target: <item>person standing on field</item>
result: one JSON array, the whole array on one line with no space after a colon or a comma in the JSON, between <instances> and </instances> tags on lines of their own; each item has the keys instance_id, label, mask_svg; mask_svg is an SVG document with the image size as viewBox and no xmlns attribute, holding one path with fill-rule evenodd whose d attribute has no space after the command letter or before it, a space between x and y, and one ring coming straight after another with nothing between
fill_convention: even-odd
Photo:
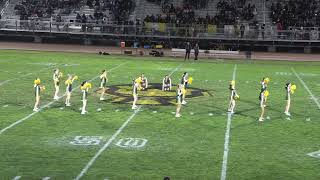
<instances>
[{"instance_id":1,"label":"person standing on field","mask_svg":"<svg viewBox=\"0 0 320 180\"><path fill-rule=\"evenodd\" d=\"M195 58L194 60L198 60L199 50L199 46L197 42L194 48L194 52Z\"/></svg>"},{"instance_id":2,"label":"person standing on field","mask_svg":"<svg viewBox=\"0 0 320 180\"><path fill-rule=\"evenodd\" d=\"M190 42L187 42L185 49L186 50L185 59L186 61L187 57L189 61L190 58L191 48L192 50Z\"/></svg>"}]
</instances>

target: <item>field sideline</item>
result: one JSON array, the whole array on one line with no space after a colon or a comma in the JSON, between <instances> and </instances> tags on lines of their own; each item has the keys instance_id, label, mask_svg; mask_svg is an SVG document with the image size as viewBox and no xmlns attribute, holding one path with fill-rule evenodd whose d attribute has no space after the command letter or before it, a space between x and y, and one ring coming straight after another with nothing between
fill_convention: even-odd
<instances>
[{"instance_id":1,"label":"field sideline","mask_svg":"<svg viewBox=\"0 0 320 180\"><path fill-rule=\"evenodd\" d=\"M232 60L218 60L194 62L184 62L179 59L165 58L115 56L101 56L83 53L49 52L13 50L0 50L0 180L19 179L23 180L36 179L158 179L168 176L172 179L277 179L284 180L301 179L316 180L320 179L320 117L320 81L319 62L250 61ZM155 90L149 93L139 92L141 99L138 111L131 110L131 100L126 94L132 79L144 72L151 83L160 83L164 75L171 74L174 84L178 83L183 72L189 72L194 79L188 98L188 104L182 108L182 118L178 119L174 118L175 105L162 103L161 98L171 99ZM79 88L74 89L71 101L72 107L64 107L64 95L65 85L61 86L60 101L52 101L53 91L52 72L53 68L59 68L65 75L69 73L78 75L80 80L75 82L75 87L79 87L82 80L92 80L93 86L88 102L88 115L80 115L81 95ZM270 95L266 114L269 118L264 122L259 124L258 119L260 111L258 97L260 87L259 82L263 77L268 77L272 80L269 86ZM116 89L114 93L110 93L106 101L99 101L99 81L97 77L102 69L109 70L109 87ZM36 77L40 77L47 90L42 94L42 110L36 114L32 112L34 100L33 81ZM236 79L236 85L240 98L236 107L236 113L232 116L226 113L229 95L228 85L231 79ZM289 81L297 85L298 89L293 96L291 119L283 114L285 103L285 83Z\"/></svg>"}]
</instances>

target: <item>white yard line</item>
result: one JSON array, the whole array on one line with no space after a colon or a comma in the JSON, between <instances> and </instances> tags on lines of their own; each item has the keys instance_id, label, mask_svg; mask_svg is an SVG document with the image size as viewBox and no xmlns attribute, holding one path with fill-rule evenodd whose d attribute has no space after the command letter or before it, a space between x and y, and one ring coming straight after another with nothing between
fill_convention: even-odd
<instances>
[{"instance_id":1,"label":"white yard line","mask_svg":"<svg viewBox=\"0 0 320 180\"><path fill-rule=\"evenodd\" d=\"M140 107L136 110L134 112L122 125L111 137L104 145L90 160L82 170L79 175L74 179L76 180L80 180L87 172L95 162L98 158L111 144L117 137L126 127L129 123L137 114L140 110L142 106L138 106ZM178 67L173 70L170 74L170 76L178 70L182 65L181 63Z\"/></svg>"},{"instance_id":2,"label":"white yard line","mask_svg":"<svg viewBox=\"0 0 320 180\"><path fill-rule=\"evenodd\" d=\"M41 72L50 68L52 67L47 67L45 68L44 68L38 71L33 73L29 73L15 78L3 81L4 82L0 82L0 86L1 86L9 82L23 78L37 73Z\"/></svg>"},{"instance_id":3,"label":"white yard line","mask_svg":"<svg viewBox=\"0 0 320 180\"><path fill-rule=\"evenodd\" d=\"M295 70L294 68L291 68L292 71L299 80L304 87L310 95L312 99L315 103L320 110L320 104L316 97L314 95L304 81Z\"/></svg>"},{"instance_id":4,"label":"white yard line","mask_svg":"<svg viewBox=\"0 0 320 180\"><path fill-rule=\"evenodd\" d=\"M35 112L34 112L19 120L4 128L0 130L0 135L4 133L6 131L27 120L31 117L43 110L45 108L51 105L57 101L52 101L46 104L42 107L41 107L39 111ZM120 64L117 66L109 70L108 72L110 72L118 68L127 63L127 62ZM97 76L95 77L88 81L92 81L98 78L100 76ZM74 90L79 88L81 86L79 85L72 90ZM59 97L60 100L62 98L66 95L64 94L63 96Z\"/></svg>"},{"instance_id":5,"label":"white yard line","mask_svg":"<svg viewBox=\"0 0 320 180\"><path fill-rule=\"evenodd\" d=\"M21 176L17 176L12 179L14 180L18 180L22 177Z\"/></svg>"},{"instance_id":6,"label":"white yard line","mask_svg":"<svg viewBox=\"0 0 320 180\"><path fill-rule=\"evenodd\" d=\"M114 140L123 130L128 124L136 115L139 111L140 111L141 107L140 105L139 108L136 110L134 112L122 125L111 137L104 145L94 156L86 165L82 170L80 173L75 179L78 180L82 178L93 164L94 164L97 159L111 144Z\"/></svg>"},{"instance_id":7,"label":"white yard line","mask_svg":"<svg viewBox=\"0 0 320 180\"><path fill-rule=\"evenodd\" d=\"M231 126L232 114L230 113L228 113L227 124L225 136L224 148L224 152L222 165L221 176L220 180L225 180L227 175L227 169L228 157L229 151L230 133ZM235 80L236 78L237 65L234 66L234 67L232 79Z\"/></svg>"}]
</instances>

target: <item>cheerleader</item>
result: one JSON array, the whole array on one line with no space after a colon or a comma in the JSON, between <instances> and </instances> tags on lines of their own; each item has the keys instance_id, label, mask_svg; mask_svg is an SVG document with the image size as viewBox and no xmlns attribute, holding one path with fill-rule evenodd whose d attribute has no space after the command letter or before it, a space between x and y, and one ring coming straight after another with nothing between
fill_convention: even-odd
<instances>
[{"instance_id":1,"label":"cheerleader","mask_svg":"<svg viewBox=\"0 0 320 180\"><path fill-rule=\"evenodd\" d=\"M53 74L53 78L55 90L54 97L54 98L52 99L57 100L59 99L58 95L59 91L60 79L62 77L62 73L58 70L60 69L55 69Z\"/></svg>"},{"instance_id":2,"label":"cheerleader","mask_svg":"<svg viewBox=\"0 0 320 180\"><path fill-rule=\"evenodd\" d=\"M259 120L260 122L264 121L265 107L266 107L267 97L269 96L269 92L267 90L267 86L270 80L269 78L263 78L263 80L261 82L261 90L259 96L260 103L261 113Z\"/></svg>"},{"instance_id":3,"label":"cheerleader","mask_svg":"<svg viewBox=\"0 0 320 180\"><path fill-rule=\"evenodd\" d=\"M235 82L234 80L232 81L231 82L229 87L230 93L231 91L230 96L230 101L228 111L229 112L232 114L234 114L234 109L236 104L236 100L240 98L239 97L236 91L235 86Z\"/></svg>"},{"instance_id":4,"label":"cheerleader","mask_svg":"<svg viewBox=\"0 0 320 180\"><path fill-rule=\"evenodd\" d=\"M146 90L148 87L148 79L143 75L145 74L141 74L140 79L141 77L141 86L142 90Z\"/></svg>"},{"instance_id":5,"label":"cheerleader","mask_svg":"<svg viewBox=\"0 0 320 180\"><path fill-rule=\"evenodd\" d=\"M104 96L106 89L108 80L107 75L107 71L105 70L103 70L100 76L100 87L102 90L101 96L100 97L100 101L104 101L105 100Z\"/></svg>"},{"instance_id":6,"label":"cheerleader","mask_svg":"<svg viewBox=\"0 0 320 180\"><path fill-rule=\"evenodd\" d=\"M85 81L81 83L81 88L80 86L82 93L82 99L83 105L81 113L83 115L89 113L86 110L87 103L87 99L89 90L92 86L90 82L89 84L87 81Z\"/></svg>"},{"instance_id":7,"label":"cheerleader","mask_svg":"<svg viewBox=\"0 0 320 180\"><path fill-rule=\"evenodd\" d=\"M138 108L136 104L138 100L138 91L140 84L139 80L134 80L133 83L133 88L132 92L133 98L133 102L132 109L134 110Z\"/></svg>"},{"instance_id":8,"label":"cheerleader","mask_svg":"<svg viewBox=\"0 0 320 180\"><path fill-rule=\"evenodd\" d=\"M68 108L69 107L71 106L70 102L71 96L73 90L72 85L75 79L76 80L79 78L76 76L68 75L68 79L65 81L66 89L66 99L65 104Z\"/></svg>"},{"instance_id":9,"label":"cheerleader","mask_svg":"<svg viewBox=\"0 0 320 180\"><path fill-rule=\"evenodd\" d=\"M171 91L172 86L172 82L171 78L167 75L163 78L162 85L162 91Z\"/></svg>"},{"instance_id":10,"label":"cheerleader","mask_svg":"<svg viewBox=\"0 0 320 180\"><path fill-rule=\"evenodd\" d=\"M181 82L182 87L183 85L182 90L183 94L182 95L182 104L184 105L188 103L185 101L185 97L187 92L188 80L188 74L187 72L183 72L185 73L182 75Z\"/></svg>"},{"instance_id":11,"label":"cheerleader","mask_svg":"<svg viewBox=\"0 0 320 180\"><path fill-rule=\"evenodd\" d=\"M286 102L285 113L284 111L285 115L290 116L291 116L291 113L289 112L291 104L291 94L294 94L294 92L296 89L296 85L290 84L292 83L287 83L285 87L286 91Z\"/></svg>"},{"instance_id":12,"label":"cheerleader","mask_svg":"<svg viewBox=\"0 0 320 180\"><path fill-rule=\"evenodd\" d=\"M177 118L181 117L180 111L181 111L182 102L183 96L183 90L184 88L182 84L179 84L176 92L176 98L177 104L175 117Z\"/></svg>"},{"instance_id":13,"label":"cheerleader","mask_svg":"<svg viewBox=\"0 0 320 180\"><path fill-rule=\"evenodd\" d=\"M41 91L42 91L46 88L43 86L41 86L41 80L38 78L34 80L34 84L35 96L35 103L33 111L35 112L39 111L40 99L40 95Z\"/></svg>"}]
</instances>

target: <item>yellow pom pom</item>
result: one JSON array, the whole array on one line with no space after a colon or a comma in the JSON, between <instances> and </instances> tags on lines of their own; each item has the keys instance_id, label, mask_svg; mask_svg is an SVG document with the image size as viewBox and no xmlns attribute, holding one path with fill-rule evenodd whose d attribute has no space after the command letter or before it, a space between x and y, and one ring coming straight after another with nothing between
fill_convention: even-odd
<instances>
[{"instance_id":1,"label":"yellow pom pom","mask_svg":"<svg viewBox=\"0 0 320 180\"><path fill-rule=\"evenodd\" d=\"M268 92L270 91L265 91L264 94L265 97L268 97L270 93Z\"/></svg>"},{"instance_id":2,"label":"yellow pom pom","mask_svg":"<svg viewBox=\"0 0 320 180\"><path fill-rule=\"evenodd\" d=\"M73 79L74 80L78 80L78 76L74 76Z\"/></svg>"},{"instance_id":3,"label":"yellow pom pom","mask_svg":"<svg viewBox=\"0 0 320 180\"><path fill-rule=\"evenodd\" d=\"M84 86L87 88L90 88L88 89L92 88L92 84L87 82Z\"/></svg>"},{"instance_id":4,"label":"yellow pom pom","mask_svg":"<svg viewBox=\"0 0 320 180\"><path fill-rule=\"evenodd\" d=\"M59 74L59 77L63 77L63 73L61 71Z\"/></svg>"},{"instance_id":5,"label":"yellow pom pom","mask_svg":"<svg viewBox=\"0 0 320 180\"><path fill-rule=\"evenodd\" d=\"M230 81L230 85L235 86L235 80L231 80L233 81Z\"/></svg>"},{"instance_id":6,"label":"yellow pom pom","mask_svg":"<svg viewBox=\"0 0 320 180\"><path fill-rule=\"evenodd\" d=\"M295 91L297 87L295 86L297 85L291 85L291 90Z\"/></svg>"},{"instance_id":7,"label":"yellow pom pom","mask_svg":"<svg viewBox=\"0 0 320 180\"><path fill-rule=\"evenodd\" d=\"M291 89L290 93L293 94L294 94L295 91Z\"/></svg>"},{"instance_id":8,"label":"yellow pom pom","mask_svg":"<svg viewBox=\"0 0 320 180\"><path fill-rule=\"evenodd\" d=\"M141 77L138 78L134 81L139 84L143 83L142 82L142 81Z\"/></svg>"},{"instance_id":9,"label":"yellow pom pom","mask_svg":"<svg viewBox=\"0 0 320 180\"><path fill-rule=\"evenodd\" d=\"M65 85L68 85L72 83L72 81L70 79L65 81Z\"/></svg>"},{"instance_id":10,"label":"yellow pom pom","mask_svg":"<svg viewBox=\"0 0 320 180\"><path fill-rule=\"evenodd\" d=\"M44 91L46 89L45 86L43 86L39 89L42 91Z\"/></svg>"},{"instance_id":11,"label":"yellow pom pom","mask_svg":"<svg viewBox=\"0 0 320 180\"><path fill-rule=\"evenodd\" d=\"M190 84L192 84L193 80L193 78L191 77L189 77L188 82Z\"/></svg>"},{"instance_id":12,"label":"yellow pom pom","mask_svg":"<svg viewBox=\"0 0 320 180\"><path fill-rule=\"evenodd\" d=\"M38 85L41 84L41 81L38 77L35 81L34 79L34 84Z\"/></svg>"},{"instance_id":13,"label":"yellow pom pom","mask_svg":"<svg viewBox=\"0 0 320 180\"><path fill-rule=\"evenodd\" d=\"M264 81L265 83L269 83L270 81L270 79L269 78L265 78Z\"/></svg>"},{"instance_id":14,"label":"yellow pom pom","mask_svg":"<svg viewBox=\"0 0 320 180\"><path fill-rule=\"evenodd\" d=\"M240 98L239 94L238 96L237 94L234 98L235 100L239 100Z\"/></svg>"}]
</instances>

